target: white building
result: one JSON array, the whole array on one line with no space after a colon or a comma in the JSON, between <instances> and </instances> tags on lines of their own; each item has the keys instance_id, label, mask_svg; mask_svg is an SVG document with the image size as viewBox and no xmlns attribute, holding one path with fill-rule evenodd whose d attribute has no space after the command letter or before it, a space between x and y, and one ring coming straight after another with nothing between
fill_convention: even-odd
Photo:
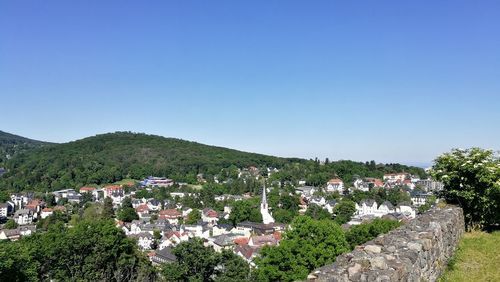
<instances>
[{"instance_id":1,"label":"white building","mask_svg":"<svg viewBox=\"0 0 500 282\"><path fill-rule=\"evenodd\" d=\"M326 191L329 192L337 192L342 193L344 189L344 185L342 180L338 178L333 178L335 179L330 179L327 183Z\"/></svg>"},{"instance_id":2,"label":"white building","mask_svg":"<svg viewBox=\"0 0 500 282\"><path fill-rule=\"evenodd\" d=\"M15 212L14 219L18 225L24 225L31 224L33 221L33 214L31 210L27 209L20 209Z\"/></svg>"},{"instance_id":3,"label":"white building","mask_svg":"<svg viewBox=\"0 0 500 282\"><path fill-rule=\"evenodd\" d=\"M42 208L40 215L42 219L44 219L52 215L53 213L53 209L51 208L44 208L43 210Z\"/></svg>"},{"instance_id":4,"label":"white building","mask_svg":"<svg viewBox=\"0 0 500 282\"><path fill-rule=\"evenodd\" d=\"M266 193L266 187L264 186L262 195L261 204L261 214L263 219L263 223L266 224L273 223L275 222L273 217L272 216L269 212L268 207Z\"/></svg>"},{"instance_id":5,"label":"white building","mask_svg":"<svg viewBox=\"0 0 500 282\"><path fill-rule=\"evenodd\" d=\"M392 183L397 182L402 182L406 179L410 179L410 174L406 173L391 173L389 174L384 174L383 179L386 182Z\"/></svg>"},{"instance_id":6,"label":"white building","mask_svg":"<svg viewBox=\"0 0 500 282\"><path fill-rule=\"evenodd\" d=\"M6 217L8 216L9 208L9 204L7 203L0 203L0 217Z\"/></svg>"}]
</instances>

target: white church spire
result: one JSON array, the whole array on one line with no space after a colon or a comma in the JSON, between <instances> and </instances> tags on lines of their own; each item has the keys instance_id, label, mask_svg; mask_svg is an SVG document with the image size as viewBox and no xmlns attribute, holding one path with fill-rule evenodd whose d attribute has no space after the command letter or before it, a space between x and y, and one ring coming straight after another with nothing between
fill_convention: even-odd
<instances>
[{"instance_id":1,"label":"white church spire","mask_svg":"<svg viewBox=\"0 0 500 282\"><path fill-rule=\"evenodd\" d=\"M266 187L264 182L264 184L261 202L261 213L264 225L265 224L273 223L275 222L273 217L272 216L269 212L268 208L266 192Z\"/></svg>"}]
</instances>

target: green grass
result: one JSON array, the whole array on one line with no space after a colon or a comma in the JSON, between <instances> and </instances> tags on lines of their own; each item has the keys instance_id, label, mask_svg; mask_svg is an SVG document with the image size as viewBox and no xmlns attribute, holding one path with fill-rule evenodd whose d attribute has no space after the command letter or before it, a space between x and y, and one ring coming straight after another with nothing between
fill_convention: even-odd
<instances>
[{"instance_id":1,"label":"green grass","mask_svg":"<svg viewBox=\"0 0 500 282\"><path fill-rule=\"evenodd\" d=\"M500 232L487 233L483 232L474 231L465 233L454 256L450 262L446 271L439 281L441 282L456 281L500 281Z\"/></svg>"},{"instance_id":2,"label":"green grass","mask_svg":"<svg viewBox=\"0 0 500 282\"><path fill-rule=\"evenodd\" d=\"M136 183L140 181L133 179L123 179L123 180L115 182L114 184L122 185L123 184L127 184L131 182Z\"/></svg>"}]
</instances>

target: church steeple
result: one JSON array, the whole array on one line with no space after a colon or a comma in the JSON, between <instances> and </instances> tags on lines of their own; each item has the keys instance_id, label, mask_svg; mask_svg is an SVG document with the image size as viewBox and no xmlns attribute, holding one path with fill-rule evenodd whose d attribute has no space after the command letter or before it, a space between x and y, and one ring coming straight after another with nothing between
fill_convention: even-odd
<instances>
[{"instance_id":1,"label":"church steeple","mask_svg":"<svg viewBox=\"0 0 500 282\"><path fill-rule=\"evenodd\" d=\"M263 192L262 190L261 206L262 208L266 208L266 209L268 208L267 204L266 187L264 183Z\"/></svg>"},{"instance_id":2,"label":"church steeple","mask_svg":"<svg viewBox=\"0 0 500 282\"><path fill-rule=\"evenodd\" d=\"M261 201L261 213L264 225L265 224L274 223L274 219L270 213L269 214L267 199L266 193L266 189L265 184L264 184Z\"/></svg>"}]
</instances>

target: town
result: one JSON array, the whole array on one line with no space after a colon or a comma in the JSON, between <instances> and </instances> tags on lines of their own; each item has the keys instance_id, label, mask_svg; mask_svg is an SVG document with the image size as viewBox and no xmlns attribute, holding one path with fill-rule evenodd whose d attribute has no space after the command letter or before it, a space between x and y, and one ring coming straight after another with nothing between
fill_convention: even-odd
<instances>
[{"instance_id":1,"label":"town","mask_svg":"<svg viewBox=\"0 0 500 282\"><path fill-rule=\"evenodd\" d=\"M235 179L227 178L223 181L215 177L209 181L201 174L197 176L199 185L180 183L165 177L147 177L141 181L127 180L108 185L90 185L37 194L28 192L10 194L6 202L0 204L0 217L3 224L0 234L0 240L15 240L45 230L53 217L66 217L69 228L82 209L86 212L98 206L103 209L108 209L117 226L129 237L135 239L137 245L154 264L174 262L177 258L172 253L172 248L195 237L203 240L205 246L212 247L215 251L230 250L255 267L254 260L264 246L279 245L283 233L294 216L304 214L313 217L337 219L344 229L379 218L407 222L436 202L435 193L442 189L442 183L405 173L385 173L382 179L355 177L354 181L347 183L337 176L322 185L308 186L306 180L281 182L271 181L273 173L279 173L279 169L268 167L264 171L255 167L239 168L234 175ZM228 194L223 191L211 191L212 187L233 181L252 182L256 189L242 194Z\"/></svg>"}]
</instances>

